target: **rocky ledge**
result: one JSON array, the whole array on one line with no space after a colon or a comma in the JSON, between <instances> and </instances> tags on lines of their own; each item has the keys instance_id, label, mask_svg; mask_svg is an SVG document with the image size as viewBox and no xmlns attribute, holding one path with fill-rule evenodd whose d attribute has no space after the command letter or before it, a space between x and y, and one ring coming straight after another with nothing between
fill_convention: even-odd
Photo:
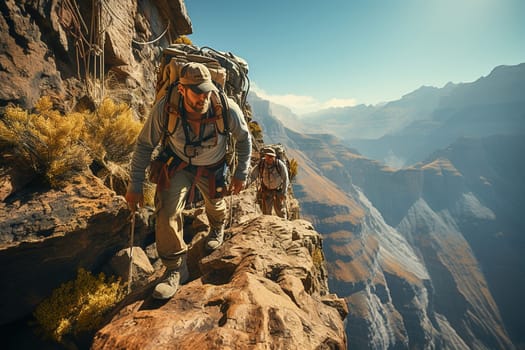
<instances>
[{"instance_id":1,"label":"rocky ledge","mask_svg":"<svg viewBox=\"0 0 525 350\"><path fill-rule=\"evenodd\" d=\"M172 299L164 303L151 299L149 294L153 285L131 295L123 303L124 307L95 336L92 349L158 349L246 349L250 348L301 349L346 349L346 340L343 320L347 313L345 301L329 293L320 236L308 221L296 220L292 222L269 216L257 216L227 230L227 240L220 248L208 256L200 257L190 254L189 263L194 278L182 287ZM192 252L198 251L205 235L203 231L193 238Z\"/></svg>"}]
</instances>

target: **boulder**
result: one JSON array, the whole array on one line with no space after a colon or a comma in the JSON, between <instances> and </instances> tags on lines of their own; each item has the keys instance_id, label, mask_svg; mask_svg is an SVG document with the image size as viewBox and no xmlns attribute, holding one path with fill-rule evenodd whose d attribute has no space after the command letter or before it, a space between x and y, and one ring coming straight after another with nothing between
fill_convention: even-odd
<instances>
[{"instance_id":1,"label":"boulder","mask_svg":"<svg viewBox=\"0 0 525 350\"><path fill-rule=\"evenodd\" d=\"M118 251L128 246L130 229L129 220L130 213L124 198L105 187L101 180L92 175L83 175L72 178L70 183L59 189L48 190L27 188L11 195L4 201L0 203L0 288L0 324L5 324L24 317L32 312L37 305L62 283L74 279L79 266L91 271L97 270ZM152 238L146 214L137 216L135 238L137 244L143 243Z\"/></svg>"}]
</instances>

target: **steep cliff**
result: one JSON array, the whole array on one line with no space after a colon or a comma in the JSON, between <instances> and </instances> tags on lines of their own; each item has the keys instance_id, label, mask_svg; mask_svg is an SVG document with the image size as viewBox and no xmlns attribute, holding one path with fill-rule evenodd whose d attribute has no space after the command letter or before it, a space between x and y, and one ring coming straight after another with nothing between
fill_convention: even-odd
<instances>
[{"instance_id":1,"label":"steep cliff","mask_svg":"<svg viewBox=\"0 0 525 350\"><path fill-rule=\"evenodd\" d=\"M271 104L254 103L254 113L262 122L263 130L271 130L273 138L282 142L302 157L300 173L294 188L302 207L303 217L309 218L324 236L324 248L329 265L329 282L331 289L346 299L348 304L347 331L349 348L487 348L510 349L519 342L521 323L508 305L509 290L520 289L523 261L516 256L522 246L516 209L523 206L520 200L524 187L517 184L517 174L523 174L519 161L520 138L496 137L482 141L464 140L414 167L396 170L362 156L355 151L344 147L338 139L328 135L301 134L282 127L272 115ZM516 296L513 300L514 309L523 302ZM499 295L504 291L507 300ZM517 246L509 250L511 242ZM509 272L501 274L502 268ZM332 203L328 198L337 198Z\"/></svg>"},{"instance_id":2,"label":"steep cliff","mask_svg":"<svg viewBox=\"0 0 525 350\"><path fill-rule=\"evenodd\" d=\"M165 46L180 35L193 33L191 23L182 0L170 1L164 0L148 1L78 1L72 0L20 1L8 0L0 3L0 40L2 44L0 50L0 79L4 82L0 94L0 108L12 102L25 108L33 108L36 101L43 95L53 96L55 104L61 105L64 110L70 110L80 104L86 106L107 95L124 100L132 105L138 116L144 116L152 102L154 81L151 77L155 70L155 62L160 52L157 45ZM156 45L146 44L153 41Z\"/></svg>"}]
</instances>

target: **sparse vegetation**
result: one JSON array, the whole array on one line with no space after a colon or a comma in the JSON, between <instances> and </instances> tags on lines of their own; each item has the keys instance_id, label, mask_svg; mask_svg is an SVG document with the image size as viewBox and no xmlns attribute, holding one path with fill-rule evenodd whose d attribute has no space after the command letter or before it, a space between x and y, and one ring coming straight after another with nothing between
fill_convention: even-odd
<instances>
[{"instance_id":1,"label":"sparse vegetation","mask_svg":"<svg viewBox=\"0 0 525 350\"><path fill-rule=\"evenodd\" d=\"M5 151L0 156L5 160L10 160L12 164L34 172L38 176L45 178L51 185L56 186L72 172L86 170L90 162L88 154L80 142L84 124L84 119L80 113L72 113L66 117L57 111L52 109L52 104L49 97L44 97L39 100L35 108L35 113L30 113L18 107L8 106L4 115L0 120L0 145Z\"/></svg>"},{"instance_id":2,"label":"sparse vegetation","mask_svg":"<svg viewBox=\"0 0 525 350\"><path fill-rule=\"evenodd\" d=\"M293 159L290 159L290 172L289 176L290 180L294 179L297 176L298 172L298 163L296 159L295 158L291 158Z\"/></svg>"},{"instance_id":3,"label":"sparse vegetation","mask_svg":"<svg viewBox=\"0 0 525 350\"><path fill-rule=\"evenodd\" d=\"M263 131L261 127L258 123L254 121L250 121L248 124L251 135L253 135L254 139L261 140L262 140Z\"/></svg>"},{"instance_id":4,"label":"sparse vegetation","mask_svg":"<svg viewBox=\"0 0 525 350\"><path fill-rule=\"evenodd\" d=\"M5 161L22 169L26 169L33 172L54 187L57 187L73 173L85 171L95 161L112 173L117 169L119 164L128 164L136 138L141 128L140 122L134 120L130 108L125 103L118 104L109 99L105 99L95 111L74 112L65 115L54 109L50 98L45 96L38 101L32 113L15 106L8 106L0 121L0 145L3 151L0 157Z\"/></svg>"},{"instance_id":5,"label":"sparse vegetation","mask_svg":"<svg viewBox=\"0 0 525 350\"><path fill-rule=\"evenodd\" d=\"M86 134L84 136L85 142L93 158L102 164L106 164L109 161L116 163L127 163L132 152L136 138L142 126L141 123L133 119L132 111L126 103L116 103L107 97L94 112L84 114L85 122L85 130Z\"/></svg>"},{"instance_id":6,"label":"sparse vegetation","mask_svg":"<svg viewBox=\"0 0 525 350\"><path fill-rule=\"evenodd\" d=\"M182 44L193 45L192 41L185 35L181 35L176 39L174 43L177 44Z\"/></svg>"},{"instance_id":7,"label":"sparse vegetation","mask_svg":"<svg viewBox=\"0 0 525 350\"><path fill-rule=\"evenodd\" d=\"M324 264L325 260L324 255L322 249L316 246L314 249L314 251L312 253L312 260L315 266L320 267Z\"/></svg>"},{"instance_id":8,"label":"sparse vegetation","mask_svg":"<svg viewBox=\"0 0 525 350\"><path fill-rule=\"evenodd\" d=\"M38 305L34 313L35 318L44 336L61 343L66 335L75 335L96 330L101 326L107 312L113 308L124 297L125 292L119 280L107 279L102 273L94 277L90 272L80 268L76 279L63 284L52 292L51 296Z\"/></svg>"}]
</instances>

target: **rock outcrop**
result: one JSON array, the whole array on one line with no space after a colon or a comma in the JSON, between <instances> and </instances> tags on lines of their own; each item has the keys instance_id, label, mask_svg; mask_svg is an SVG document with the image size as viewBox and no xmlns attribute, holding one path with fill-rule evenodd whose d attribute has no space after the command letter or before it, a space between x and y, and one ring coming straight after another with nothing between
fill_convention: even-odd
<instances>
[{"instance_id":1,"label":"rock outcrop","mask_svg":"<svg viewBox=\"0 0 525 350\"><path fill-rule=\"evenodd\" d=\"M204 251L204 239L208 230L207 221L202 209L190 210L187 214L185 237L190 245L188 262L192 280L181 288L174 298L166 303L156 303L148 296L163 271L157 270L147 286L135 283L133 291L120 305L120 311L95 337L92 349L134 348L141 349L158 347L179 349L239 347L302 349L346 349L346 341L343 320L347 313L346 302L329 292L321 238L310 223L302 220L288 221L272 216L262 216L254 205L255 190L251 189L229 201L233 215L224 245L209 256ZM129 212L122 197L107 189L100 179L91 176L80 176L61 190L33 192L28 189L10 196L1 206L2 244L0 254L2 286L2 325L26 317L42 299L61 283L73 279L77 268L81 266L94 271L104 269L112 257L129 243ZM145 247L151 242L152 236L147 219L137 220L135 245ZM153 260L153 266L161 266Z\"/></svg>"},{"instance_id":2,"label":"rock outcrop","mask_svg":"<svg viewBox=\"0 0 525 350\"><path fill-rule=\"evenodd\" d=\"M0 304L2 311L0 318L0 324L5 324L25 317L60 284L73 279L79 267L91 270L99 268L119 250L127 246L130 229L128 220L130 213L123 198L104 186L101 180L93 176L77 176L69 185L57 190L51 190L28 188L10 196L0 204L0 283L2 287L0 291ZM136 232L136 242L146 244L151 235L151 229L147 225L147 220L138 218Z\"/></svg>"},{"instance_id":3,"label":"rock outcrop","mask_svg":"<svg viewBox=\"0 0 525 350\"><path fill-rule=\"evenodd\" d=\"M151 76L160 53L157 45L146 44L155 40L156 44L165 46L180 35L193 33L183 0L135 1L80 1L70 0L20 1L8 0L0 2L0 43L0 79L4 82L0 94L0 108L11 102L25 108L32 108L37 100L44 95L51 96L56 104L67 110L89 107L91 102L106 95L120 98L132 105L138 116L144 116L153 100L154 82Z\"/></svg>"},{"instance_id":4,"label":"rock outcrop","mask_svg":"<svg viewBox=\"0 0 525 350\"><path fill-rule=\"evenodd\" d=\"M320 236L308 222L300 220L291 222L276 217L257 216L227 231L227 241L216 251L195 261L195 252L190 252L190 265L194 275L197 269L197 277L183 286L172 299L164 303L152 300L148 297L129 304L106 326L96 334L92 349L151 349L155 348L174 349L276 348L281 349L346 349L344 329L342 321L346 314L346 306L344 301L328 293ZM192 249L202 248L200 232L194 239Z\"/></svg>"}]
</instances>

